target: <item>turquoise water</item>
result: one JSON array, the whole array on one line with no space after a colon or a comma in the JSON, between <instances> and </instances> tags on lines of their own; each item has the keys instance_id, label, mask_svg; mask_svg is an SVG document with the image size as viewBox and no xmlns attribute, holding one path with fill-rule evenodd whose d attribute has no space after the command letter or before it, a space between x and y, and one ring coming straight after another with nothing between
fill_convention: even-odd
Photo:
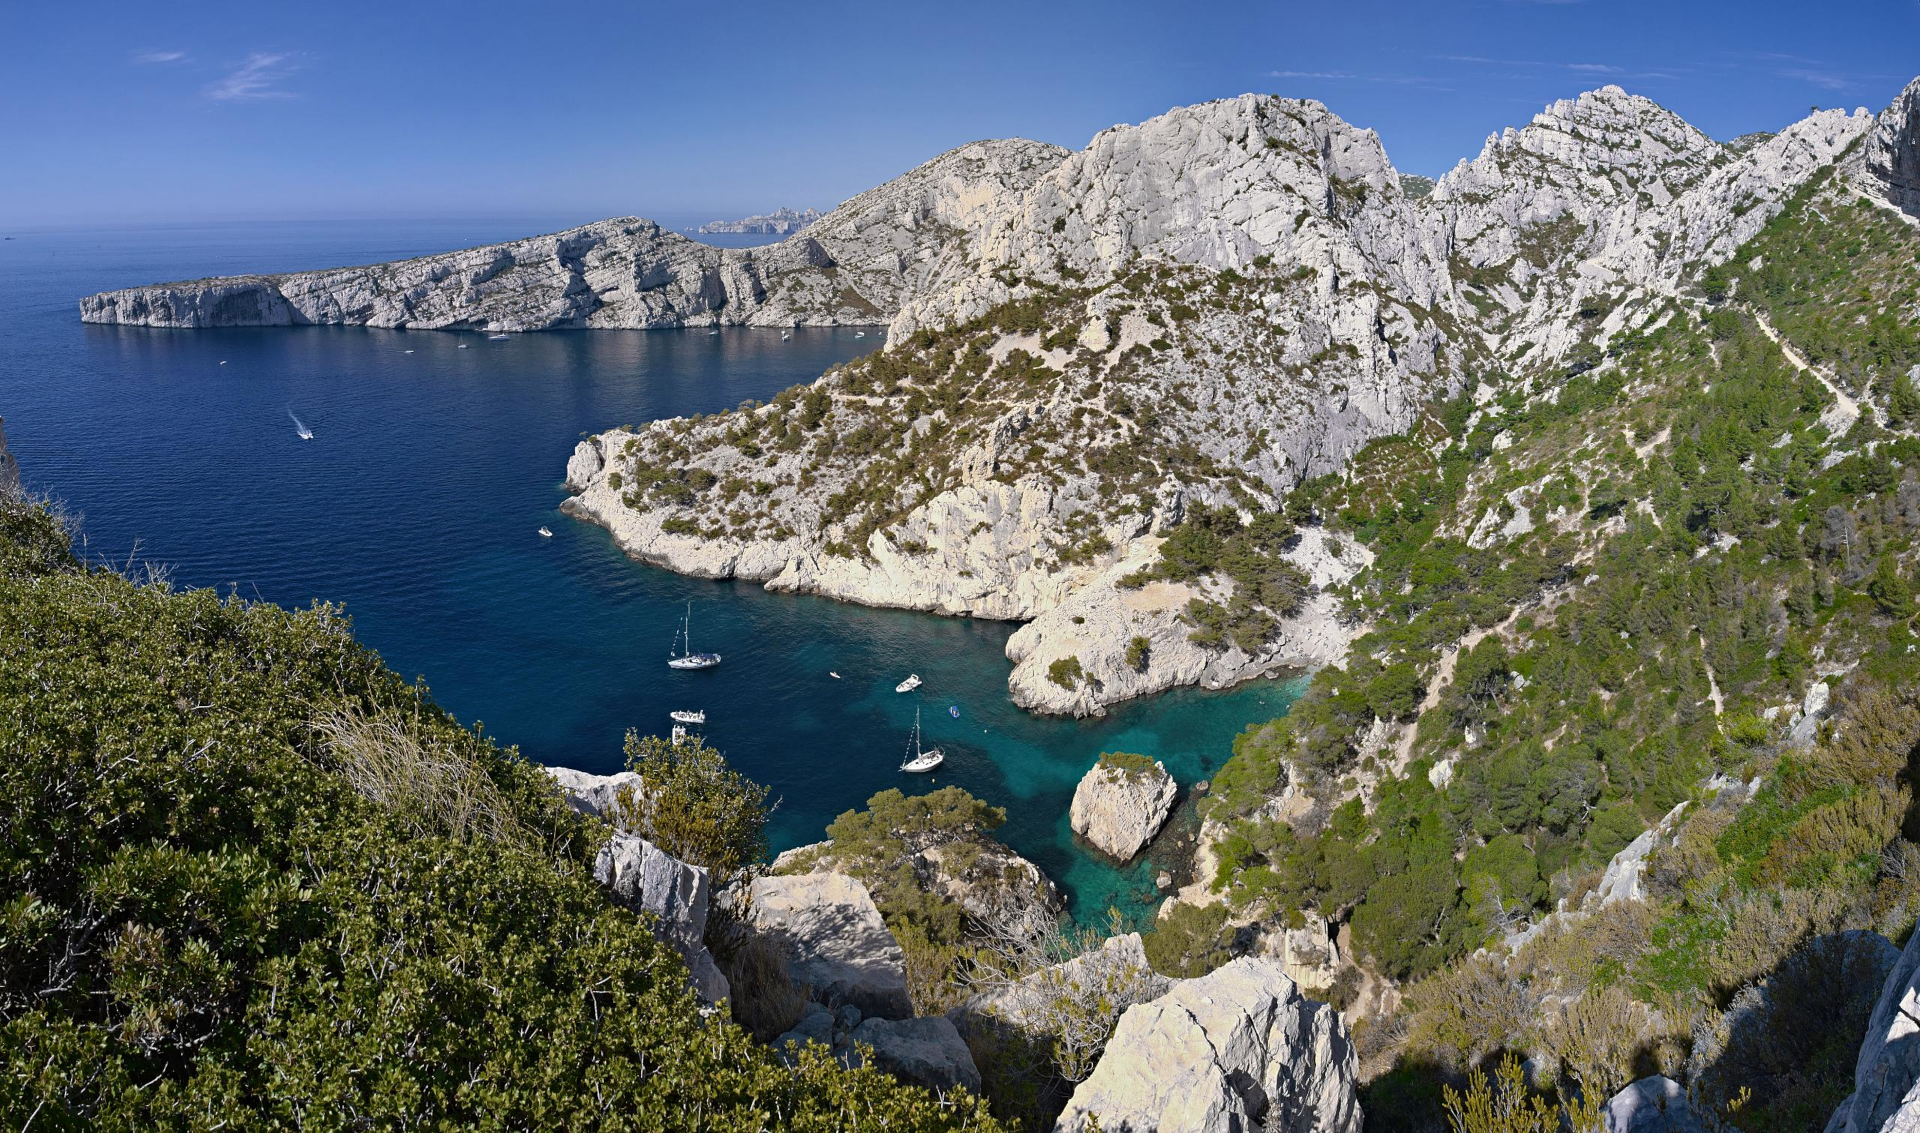
<instances>
[{"instance_id":1,"label":"turquoise water","mask_svg":"<svg viewBox=\"0 0 1920 1133\"><path fill-rule=\"evenodd\" d=\"M57 496L81 516L90 555L171 564L176 581L299 606L320 598L344 603L362 639L405 675L422 674L440 703L536 760L601 772L618 769L625 730L666 731L671 708L705 708L709 740L782 799L771 827L776 850L818 839L833 816L880 790L958 784L1009 811L1002 837L1059 881L1078 916L1096 920L1111 902L1134 916L1151 905L1154 860L1119 871L1076 848L1066 822L1073 785L1102 750L1130 750L1164 760L1184 785L1213 773L1241 727L1285 712L1296 687L1267 680L1224 693L1175 692L1084 722L1028 716L1008 701L1003 647L1013 625L859 607L673 575L629 561L602 531L558 514L564 462L579 435L617 424L720 409L770 394L878 345L847 330L760 331L562 332L488 341L483 335L334 328L172 331L80 325L74 300L100 288L247 270L284 270L396 258L555 228L554 220L459 224L247 225L19 233L0 248L0 410L29 487ZM680 674L664 667L673 631L690 601L696 647L726 655L718 670ZM896 771L917 706L948 762L931 777ZM914 695L891 691L909 671L926 679ZM296 438L289 409L316 433L311 443Z\"/></svg>"}]
</instances>

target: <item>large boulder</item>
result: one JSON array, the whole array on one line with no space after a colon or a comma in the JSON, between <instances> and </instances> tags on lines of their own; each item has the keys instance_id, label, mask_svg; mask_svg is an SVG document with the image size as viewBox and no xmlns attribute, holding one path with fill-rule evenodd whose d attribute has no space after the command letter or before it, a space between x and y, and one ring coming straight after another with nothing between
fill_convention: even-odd
<instances>
[{"instance_id":1,"label":"large boulder","mask_svg":"<svg viewBox=\"0 0 1920 1133\"><path fill-rule=\"evenodd\" d=\"M1916 929L1883 985L1856 1062L1853 1094L1839 1105L1826 1128L1828 1133L1883 1133L1890 1130L1920 1130L1920 1026L1920 928Z\"/></svg>"},{"instance_id":2,"label":"large boulder","mask_svg":"<svg viewBox=\"0 0 1920 1133\"><path fill-rule=\"evenodd\" d=\"M885 924L865 885L842 873L822 872L791 876L763 876L752 881L749 919L756 930L779 941L788 951L792 979L808 988L812 999L833 1007L851 1003L864 1015L900 1019L914 1015L906 980L904 954Z\"/></svg>"},{"instance_id":3,"label":"large boulder","mask_svg":"<svg viewBox=\"0 0 1920 1133\"><path fill-rule=\"evenodd\" d=\"M707 871L678 860L644 839L628 833L615 832L596 855L592 872L596 881L607 887L615 902L634 911L653 914L656 935L677 950L686 961L697 993L708 1002L718 1002L729 995L728 983L705 946L704 937L710 901L710 884Z\"/></svg>"},{"instance_id":4,"label":"large boulder","mask_svg":"<svg viewBox=\"0 0 1920 1133\"><path fill-rule=\"evenodd\" d=\"M581 813L613 819L614 805L622 791L638 791L641 785L641 777L633 771L623 771L610 775L597 775L565 767L548 766L543 768L559 787L568 805Z\"/></svg>"},{"instance_id":5,"label":"large boulder","mask_svg":"<svg viewBox=\"0 0 1920 1133\"><path fill-rule=\"evenodd\" d=\"M1363 1122L1356 1091L1356 1056L1344 1023L1330 1006L1306 999L1275 959L1244 957L1200 978L1178 982L1161 998L1129 1008L1121 1018L1094 1073L1078 1086L1055 1127L1056 1133L1083 1133L1095 1117L1103 1133L1217 1133L1263 1129L1291 1133L1359 1133Z\"/></svg>"},{"instance_id":6,"label":"large boulder","mask_svg":"<svg viewBox=\"0 0 1920 1133\"><path fill-rule=\"evenodd\" d=\"M909 837L903 840L915 879L925 892L957 903L969 916L982 921L1005 920L1034 905L1057 914L1066 904L1055 885L1038 866L995 839L962 837L919 844ZM831 839L784 851L774 859L773 872L789 874L828 872L858 873L861 863L850 862L838 856Z\"/></svg>"},{"instance_id":7,"label":"large boulder","mask_svg":"<svg viewBox=\"0 0 1920 1133\"><path fill-rule=\"evenodd\" d=\"M867 1017L847 1035L847 1042L853 1046L864 1044L871 1048L875 1065L908 1082L941 1092L961 1087L978 1094L982 1082L970 1052L953 1022L944 1015L896 1020ZM849 1061L857 1064L857 1050Z\"/></svg>"},{"instance_id":8,"label":"large boulder","mask_svg":"<svg viewBox=\"0 0 1920 1133\"><path fill-rule=\"evenodd\" d=\"M1706 1128L1691 1110L1686 1093L1678 1083L1664 1076L1653 1075L1628 1085L1610 1099L1602 1115L1603 1133L1706 1133Z\"/></svg>"},{"instance_id":9,"label":"large boulder","mask_svg":"<svg viewBox=\"0 0 1920 1133\"><path fill-rule=\"evenodd\" d=\"M1172 811L1178 792L1177 784L1162 763L1126 753L1104 753L1080 781L1070 807L1071 828L1104 853L1123 862L1132 859L1153 839Z\"/></svg>"}]
</instances>

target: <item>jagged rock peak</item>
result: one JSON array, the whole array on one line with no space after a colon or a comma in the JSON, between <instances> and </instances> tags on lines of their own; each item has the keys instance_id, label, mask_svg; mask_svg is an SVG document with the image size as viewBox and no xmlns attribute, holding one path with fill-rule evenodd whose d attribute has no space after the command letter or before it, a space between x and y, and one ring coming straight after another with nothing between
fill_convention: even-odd
<instances>
[{"instance_id":1,"label":"jagged rock peak","mask_svg":"<svg viewBox=\"0 0 1920 1133\"><path fill-rule=\"evenodd\" d=\"M1915 78L1876 120L1867 142L1866 167L1871 186L1888 201L1912 216L1920 217L1920 78Z\"/></svg>"},{"instance_id":2,"label":"jagged rock peak","mask_svg":"<svg viewBox=\"0 0 1920 1133\"><path fill-rule=\"evenodd\" d=\"M1437 201L1475 193L1516 178L1597 193L1601 198L1632 194L1654 183L1665 192L1653 191L1654 203L1665 204L1664 195L1675 194L1706 172L1721 154L1722 146L1658 103L1611 84L1570 99L1557 100L1535 115L1529 125L1490 136L1479 157L1459 164L1438 182L1433 196Z\"/></svg>"}]
</instances>

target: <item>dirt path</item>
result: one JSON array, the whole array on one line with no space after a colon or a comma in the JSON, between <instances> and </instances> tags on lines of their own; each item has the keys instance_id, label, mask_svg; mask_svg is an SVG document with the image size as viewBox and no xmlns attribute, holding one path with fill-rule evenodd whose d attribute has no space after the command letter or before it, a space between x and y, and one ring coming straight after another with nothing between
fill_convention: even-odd
<instances>
[{"instance_id":1,"label":"dirt path","mask_svg":"<svg viewBox=\"0 0 1920 1133\"><path fill-rule=\"evenodd\" d=\"M1749 309L1765 335L1781 350L1783 355L1797 370L1809 374L1825 386L1835 399L1835 405L1821 416L1821 421L1827 428L1831 436L1836 438L1845 434L1859 417L1861 409L1858 402L1838 385L1822 368L1812 365L1779 333L1758 309Z\"/></svg>"}]
</instances>

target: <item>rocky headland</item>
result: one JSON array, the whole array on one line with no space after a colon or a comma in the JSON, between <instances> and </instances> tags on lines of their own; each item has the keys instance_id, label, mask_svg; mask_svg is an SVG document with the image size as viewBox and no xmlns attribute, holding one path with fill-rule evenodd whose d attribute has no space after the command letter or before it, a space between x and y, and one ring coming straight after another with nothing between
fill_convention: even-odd
<instances>
[{"instance_id":1,"label":"rocky headland","mask_svg":"<svg viewBox=\"0 0 1920 1133\"><path fill-rule=\"evenodd\" d=\"M698 226L697 232L704 235L721 234L747 234L788 236L798 232L821 219L822 213L810 207L800 212L783 206L768 214L750 216L738 220L709 222Z\"/></svg>"}]
</instances>

